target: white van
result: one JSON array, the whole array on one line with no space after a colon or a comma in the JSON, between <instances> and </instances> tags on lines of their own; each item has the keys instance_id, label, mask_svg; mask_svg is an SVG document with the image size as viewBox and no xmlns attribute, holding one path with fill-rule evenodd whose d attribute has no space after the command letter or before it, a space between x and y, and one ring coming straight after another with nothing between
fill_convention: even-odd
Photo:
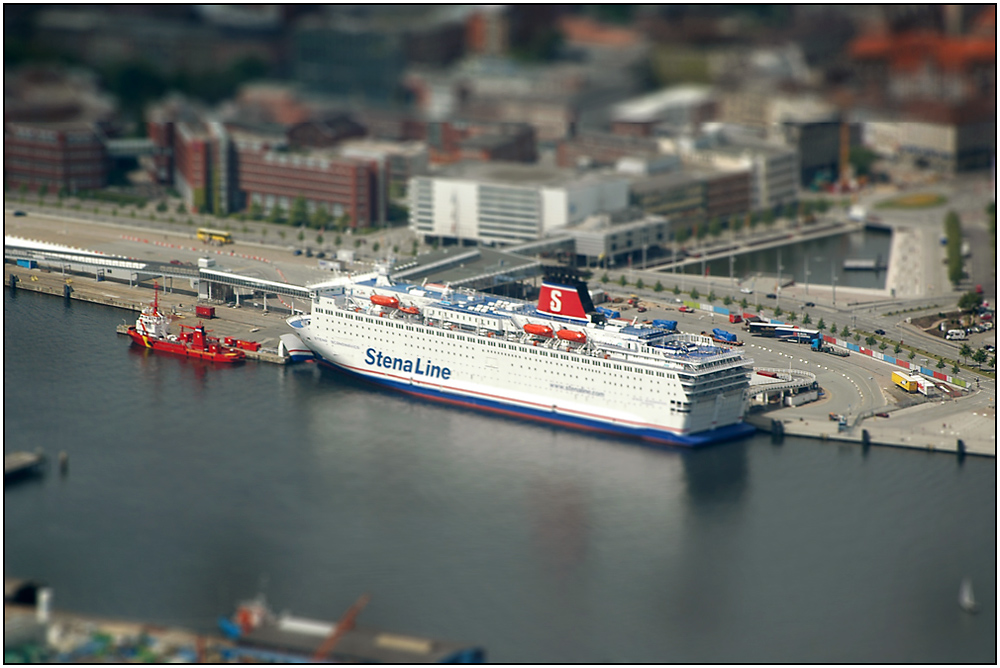
<instances>
[{"instance_id":1,"label":"white van","mask_svg":"<svg viewBox=\"0 0 1000 668\"><path fill-rule=\"evenodd\" d=\"M965 331L961 329L952 329L947 332L946 339L949 340L965 340L967 337Z\"/></svg>"}]
</instances>

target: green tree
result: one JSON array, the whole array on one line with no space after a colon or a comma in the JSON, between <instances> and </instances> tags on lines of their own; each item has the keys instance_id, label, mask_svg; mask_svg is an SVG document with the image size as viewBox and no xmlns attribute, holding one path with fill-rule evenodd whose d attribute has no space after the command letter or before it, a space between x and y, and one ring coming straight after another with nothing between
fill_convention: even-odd
<instances>
[{"instance_id":1,"label":"green tree","mask_svg":"<svg viewBox=\"0 0 1000 668\"><path fill-rule=\"evenodd\" d=\"M959 308L964 311L972 311L981 305L982 300L982 296L973 291L968 291L959 298L958 303Z\"/></svg>"},{"instance_id":2,"label":"green tree","mask_svg":"<svg viewBox=\"0 0 1000 668\"><path fill-rule=\"evenodd\" d=\"M748 307L748 300L744 297L740 300L740 304L741 308L745 311Z\"/></svg>"},{"instance_id":3,"label":"green tree","mask_svg":"<svg viewBox=\"0 0 1000 668\"><path fill-rule=\"evenodd\" d=\"M156 209L156 211L162 213L163 213L167 212L168 208L166 201L161 201L157 204Z\"/></svg>"},{"instance_id":4,"label":"green tree","mask_svg":"<svg viewBox=\"0 0 1000 668\"><path fill-rule=\"evenodd\" d=\"M715 302L717 300L717 296L714 292L714 290L711 290L708 295L707 299L709 303Z\"/></svg>"},{"instance_id":5,"label":"green tree","mask_svg":"<svg viewBox=\"0 0 1000 668\"><path fill-rule=\"evenodd\" d=\"M899 343L895 343L893 349L894 355L899 355L902 349Z\"/></svg>"},{"instance_id":6,"label":"green tree","mask_svg":"<svg viewBox=\"0 0 1000 668\"><path fill-rule=\"evenodd\" d=\"M879 342L879 347L880 351L884 352L888 346L886 345L888 344L884 341L880 341L882 342Z\"/></svg>"},{"instance_id":7,"label":"green tree","mask_svg":"<svg viewBox=\"0 0 1000 668\"><path fill-rule=\"evenodd\" d=\"M266 225L265 225L261 227L261 236L265 239L268 233L268 229Z\"/></svg>"},{"instance_id":8,"label":"green tree","mask_svg":"<svg viewBox=\"0 0 1000 668\"><path fill-rule=\"evenodd\" d=\"M324 238L322 233L318 233L316 237L316 242L318 245L322 245L324 241Z\"/></svg>"},{"instance_id":9,"label":"green tree","mask_svg":"<svg viewBox=\"0 0 1000 668\"><path fill-rule=\"evenodd\" d=\"M328 224L332 221L332 217L324 205L317 205L311 217L310 224L316 229L325 229Z\"/></svg>"},{"instance_id":10,"label":"green tree","mask_svg":"<svg viewBox=\"0 0 1000 668\"><path fill-rule=\"evenodd\" d=\"M841 331L841 336L845 337L845 338L849 336L850 332L846 324Z\"/></svg>"},{"instance_id":11,"label":"green tree","mask_svg":"<svg viewBox=\"0 0 1000 668\"><path fill-rule=\"evenodd\" d=\"M963 260L961 250L962 236L960 219L957 213L953 211L949 211L945 219L945 228L948 274L949 279L955 286L961 281L964 275Z\"/></svg>"},{"instance_id":12,"label":"green tree","mask_svg":"<svg viewBox=\"0 0 1000 668\"><path fill-rule=\"evenodd\" d=\"M374 242L372 248L372 252L374 253L378 253L380 249L380 245L378 242Z\"/></svg>"},{"instance_id":13,"label":"green tree","mask_svg":"<svg viewBox=\"0 0 1000 668\"><path fill-rule=\"evenodd\" d=\"M971 348L967 343L963 343L960 349L959 354L963 361L968 359L968 357L972 356L973 352Z\"/></svg>"},{"instance_id":14,"label":"green tree","mask_svg":"<svg viewBox=\"0 0 1000 668\"><path fill-rule=\"evenodd\" d=\"M978 349L972 356L972 358L977 364L980 369L981 369L983 363L987 360L988 356L987 352L983 349Z\"/></svg>"},{"instance_id":15,"label":"green tree","mask_svg":"<svg viewBox=\"0 0 1000 668\"><path fill-rule=\"evenodd\" d=\"M775 221L775 217L773 209L769 208L764 210L761 214L761 220L765 225L769 227L773 225Z\"/></svg>"},{"instance_id":16,"label":"green tree","mask_svg":"<svg viewBox=\"0 0 1000 668\"><path fill-rule=\"evenodd\" d=\"M361 240L359 239L354 239L354 245L355 249L359 248L361 244Z\"/></svg>"},{"instance_id":17,"label":"green tree","mask_svg":"<svg viewBox=\"0 0 1000 668\"><path fill-rule=\"evenodd\" d=\"M39 200L39 204L47 196L49 189L48 184L42 184L39 188L38 192Z\"/></svg>"},{"instance_id":18,"label":"green tree","mask_svg":"<svg viewBox=\"0 0 1000 668\"><path fill-rule=\"evenodd\" d=\"M809 313L805 313L803 319L803 324L811 324L811 317Z\"/></svg>"},{"instance_id":19,"label":"green tree","mask_svg":"<svg viewBox=\"0 0 1000 668\"><path fill-rule=\"evenodd\" d=\"M871 165L878 159L878 155L874 151L862 146L851 147L849 154L849 163L853 168L856 176L869 176L871 173Z\"/></svg>"},{"instance_id":20,"label":"green tree","mask_svg":"<svg viewBox=\"0 0 1000 668\"><path fill-rule=\"evenodd\" d=\"M602 284L606 284L611 281L610 280L609 276L606 272L604 273L603 273L599 280Z\"/></svg>"},{"instance_id":21,"label":"green tree","mask_svg":"<svg viewBox=\"0 0 1000 668\"><path fill-rule=\"evenodd\" d=\"M658 280L654 286L653 288L654 292L659 293L663 291L664 290L664 286L662 285L661 281Z\"/></svg>"},{"instance_id":22,"label":"green tree","mask_svg":"<svg viewBox=\"0 0 1000 668\"><path fill-rule=\"evenodd\" d=\"M781 316L783 312L780 306L775 306L774 310L774 314L776 318Z\"/></svg>"},{"instance_id":23,"label":"green tree","mask_svg":"<svg viewBox=\"0 0 1000 668\"><path fill-rule=\"evenodd\" d=\"M913 360L914 359L916 355L915 351L911 350L909 353L908 358L909 360Z\"/></svg>"},{"instance_id":24,"label":"green tree","mask_svg":"<svg viewBox=\"0 0 1000 668\"><path fill-rule=\"evenodd\" d=\"M855 332L853 336L854 339L857 344L860 340L860 334L857 332Z\"/></svg>"},{"instance_id":25,"label":"green tree","mask_svg":"<svg viewBox=\"0 0 1000 668\"><path fill-rule=\"evenodd\" d=\"M817 324L817 329L820 330L826 330L826 325L824 319L823 320L822 316Z\"/></svg>"},{"instance_id":26,"label":"green tree","mask_svg":"<svg viewBox=\"0 0 1000 668\"><path fill-rule=\"evenodd\" d=\"M733 301L731 297L729 295L725 295L723 298L723 305L728 307L732 302Z\"/></svg>"},{"instance_id":27,"label":"green tree","mask_svg":"<svg viewBox=\"0 0 1000 668\"><path fill-rule=\"evenodd\" d=\"M300 229L297 235L298 242L302 242L305 238L304 231Z\"/></svg>"},{"instance_id":28,"label":"green tree","mask_svg":"<svg viewBox=\"0 0 1000 668\"><path fill-rule=\"evenodd\" d=\"M289 222L294 226L306 226L309 222L308 205L303 195L298 195L293 201L289 216Z\"/></svg>"},{"instance_id":29,"label":"green tree","mask_svg":"<svg viewBox=\"0 0 1000 668\"><path fill-rule=\"evenodd\" d=\"M796 321L797 315L794 311L789 311L787 315L787 317L788 321L793 323Z\"/></svg>"},{"instance_id":30,"label":"green tree","mask_svg":"<svg viewBox=\"0 0 1000 668\"><path fill-rule=\"evenodd\" d=\"M418 247L419 243L417 239L412 240L412 247L411 254L415 257L418 253ZM605 273L605 278L602 282L607 284L606 275ZM339 240L338 243L339 246Z\"/></svg>"},{"instance_id":31,"label":"green tree","mask_svg":"<svg viewBox=\"0 0 1000 668\"><path fill-rule=\"evenodd\" d=\"M943 359L939 357L936 367L939 369L943 369L946 365Z\"/></svg>"},{"instance_id":32,"label":"green tree","mask_svg":"<svg viewBox=\"0 0 1000 668\"><path fill-rule=\"evenodd\" d=\"M783 216L787 219L794 219L796 215L797 211L797 207L795 202L788 202L783 209Z\"/></svg>"},{"instance_id":33,"label":"green tree","mask_svg":"<svg viewBox=\"0 0 1000 668\"><path fill-rule=\"evenodd\" d=\"M694 300L695 300L699 299L700 295L700 294L697 289L693 287L690 292L690 297Z\"/></svg>"},{"instance_id":34,"label":"green tree","mask_svg":"<svg viewBox=\"0 0 1000 668\"><path fill-rule=\"evenodd\" d=\"M708 234L714 237L718 237L722 231L722 220L718 217L713 217L708 224Z\"/></svg>"},{"instance_id":35,"label":"green tree","mask_svg":"<svg viewBox=\"0 0 1000 668\"><path fill-rule=\"evenodd\" d=\"M679 244L683 245L690 237L691 233L689 228L681 228L676 231L675 236L675 241Z\"/></svg>"},{"instance_id":36,"label":"green tree","mask_svg":"<svg viewBox=\"0 0 1000 668\"><path fill-rule=\"evenodd\" d=\"M183 215L185 212L185 207L183 201L182 203L178 203L177 208L176 206L175 212L180 215ZM258 212L259 210L259 205L257 205L258 207Z\"/></svg>"},{"instance_id":37,"label":"green tree","mask_svg":"<svg viewBox=\"0 0 1000 668\"><path fill-rule=\"evenodd\" d=\"M268 222L275 223L279 223L283 222L284 218L283 211L279 203L276 202L274 205L268 218Z\"/></svg>"},{"instance_id":38,"label":"green tree","mask_svg":"<svg viewBox=\"0 0 1000 668\"><path fill-rule=\"evenodd\" d=\"M681 290L680 289L676 284L673 289L673 294L675 295L679 295L681 294Z\"/></svg>"},{"instance_id":39,"label":"green tree","mask_svg":"<svg viewBox=\"0 0 1000 668\"><path fill-rule=\"evenodd\" d=\"M695 235L698 240L703 240L708 232L708 225L703 221L696 224L695 229Z\"/></svg>"},{"instance_id":40,"label":"green tree","mask_svg":"<svg viewBox=\"0 0 1000 668\"><path fill-rule=\"evenodd\" d=\"M992 368L996 368L996 356L994 355L995 356L991 356L988 362L988 366Z\"/></svg>"},{"instance_id":41,"label":"green tree","mask_svg":"<svg viewBox=\"0 0 1000 668\"><path fill-rule=\"evenodd\" d=\"M960 368L957 361L954 361L952 365L952 375L956 375L960 373Z\"/></svg>"},{"instance_id":42,"label":"green tree","mask_svg":"<svg viewBox=\"0 0 1000 668\"><path fill-rule=\"evenodd\" d=\"M870 347L875 345L876 341L876 338L872 335L868 335L865 339L866 344Z\"/></svg>"},{"instance_id":43,"label":"green tree","mask_svg":"<svg viewBox=\"0 0 1000 668\"><path fill-rule=\"evenodd\" d=\"M643 289L645 286L643 280L640 278L636 281L635 285L636 289Z\"/></svg>"},{"instance_id":44,"label":"green tree","mask_svg":"<svg viewBox=\"0 0 1000 668\"><path fill-rule=\"evenodd\" d=\"M822 198L817 201L817 210L822 214L827 212L830 206L829 202L826 198Z\"/></svg>"},{"instance_id":45,"label":"green tree","mask_svg":"<svg viewBox=\"0 0 1000 668\"><path fill-rule=\"evenodd\" d=\"M286 237L286 230L282 229L279 229L278 232L279 237L284 241Z\"/></svg>"},{"instance_id":46,"label":"green tree","mask_svg":"<svg viewBox=\"0 0 1000 668\"><path fill-rule=\"evenodd\" d=\"M623 287L627 286L627 281L625 276L621 275L618 281L619 285Z\"/></svg>"}]
</instances>

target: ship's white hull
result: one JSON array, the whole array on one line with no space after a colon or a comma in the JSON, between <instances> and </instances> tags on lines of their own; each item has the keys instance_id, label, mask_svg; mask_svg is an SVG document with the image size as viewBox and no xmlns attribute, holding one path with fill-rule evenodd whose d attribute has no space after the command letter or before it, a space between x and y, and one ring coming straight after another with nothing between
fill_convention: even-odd
<instances>
[{"instance_id":1,"label":"ship's white hull","mask_svg":"<svg viewBox=\"0 0 1000 668\"><path fill-rule=\"evenodd\" d=\"M581 355L549 347L490 337L471 332L423 325L416 319L387 317L336 307L333 300L323 298L316 303L333 308L314 308L312 316L289 320L304 344L312 350L321 362L392 389L439 401L589 430L621 434L674 445L695 446L740 437L753 430L742 422L747 400L743 388L732 388L695 399L686 395L676 374L606 356Z\"/></svg>"}]
</instances>

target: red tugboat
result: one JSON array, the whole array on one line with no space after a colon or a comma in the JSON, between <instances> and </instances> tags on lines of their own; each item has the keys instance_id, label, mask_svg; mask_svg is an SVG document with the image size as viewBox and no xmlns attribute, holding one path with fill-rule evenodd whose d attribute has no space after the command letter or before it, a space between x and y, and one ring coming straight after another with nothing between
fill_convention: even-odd
<instances>
[{"instance_id":1,"label":"red tugboat","mask_svg":"<svg viewBox=\"0 0 1000 668\"><path fill-rule=\"evenodd\" d=\"M181 325L182 330L179 335L171 335L168 331L169 318L158 311L158 286L154 286L154 302L143 309L135 325L128 328L128 333L135 344L156 351L214 362L225 363L232 363L244 361L245 355L244 351L224 346L217 338L208 336L202 323L195 326Z\"/></svg>"}]
</instances>

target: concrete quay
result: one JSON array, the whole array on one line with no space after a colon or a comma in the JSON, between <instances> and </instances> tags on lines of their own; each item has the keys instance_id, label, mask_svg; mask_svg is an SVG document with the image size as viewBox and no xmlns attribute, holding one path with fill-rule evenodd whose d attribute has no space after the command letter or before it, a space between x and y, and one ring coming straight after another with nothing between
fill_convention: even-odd
<instances>
[{"instance_id":1,"label":"concrete quay","mask_svg":"<svg viewBox=\"0 0 1000 668\"><path fill-rule=\"evenodd\" d=\"M276 353L280 335L291 331L281 315L265 313L253 308L232 308L216 305L216 318L209 320L200 319L194 314L198 299L193 294L160 290L159 297L161 310L172 315L175 321L195 323L201 320L215 337L231 337L262 343L259 351L245 351L247 359L270 363L284 364L288 361ZM153 291L146 285L133 287L112 281L97 281L87 276L68 276L36 268L30 269L11 264L4 264L4 284L10 287L12 275L17 277L17 289L47 294L63 298L66 284L72 288L70 299L122 309L130 314L117 329L122 334L134 321L134 315L153 300Z\"/></svg>"},{"instance_id":2,"label":"concrete quay","mask_svg":"<svg viewBox=\"0 0 1000 668\"><path fill-rule=\"evenodd\" d=\"M767 433L772 433L772 420L780 421L785 435L864 445L863 432L868 431L869 444L958 454L958 439L963 441L965 454L996 457L996 408L991 402L986 406L962 406L963 398L957 403L950 401L926 403L890 411L891 418L870 417L856 422L843 431L839 429L837 422L813 416L802 416L793 408L751 413L746 421Z\"/></svg>"}]
</instances>

